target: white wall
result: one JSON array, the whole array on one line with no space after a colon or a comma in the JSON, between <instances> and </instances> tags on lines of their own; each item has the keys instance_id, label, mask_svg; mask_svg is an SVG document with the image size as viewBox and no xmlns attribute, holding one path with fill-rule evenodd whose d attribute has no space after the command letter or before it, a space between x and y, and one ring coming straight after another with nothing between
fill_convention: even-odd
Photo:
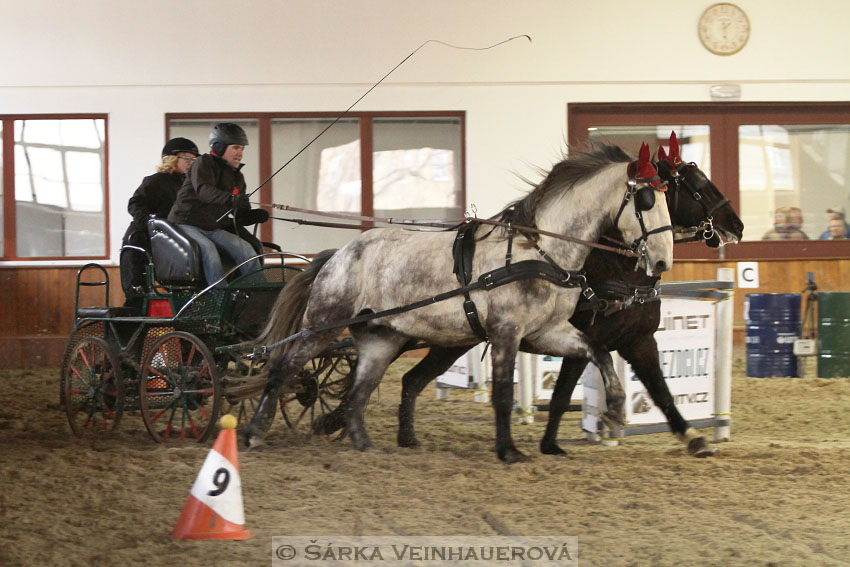
<instances>
[{"instance_id":1,"label":"white wall","mask_svg":"<svg viewBox=\"0 0 850 567\"><path fill-rule=\"evenodd\" d=\"M517 40L488 51L460 51L429 43L356 106L354 110L465 110L467 114L467 199L482 214L492 213L525 188L515 174L534 176L535 166L548 168L561 154L566 136L566 104L571 102L650 101L709 101L709 85L725 82L741 84L743 101L799 101L850 100L850 1L778 2L774 0L736 0L749 16L752 30L748 45L736 55L720 58L701 47L696 32L698 17L713 1L537 0L521 1L471 0L256 0L106 1L0 0L3 28L0 43L4 58L0 82L0 113L96 112L109 114L111 242L113 261L127 222L126 201L143 176L152 172L164 139L165 112L256 111L342 111L427 38L468 46L485 46L525 33L534 41Z\"/></svg>"}]
</instances>

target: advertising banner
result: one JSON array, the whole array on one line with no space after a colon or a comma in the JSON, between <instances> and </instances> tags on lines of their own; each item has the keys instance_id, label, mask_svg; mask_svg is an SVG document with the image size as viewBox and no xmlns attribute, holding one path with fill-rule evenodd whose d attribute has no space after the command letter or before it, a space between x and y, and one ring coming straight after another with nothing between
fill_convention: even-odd
<instances>
[{"instance_id":1,"label":"advertising banner","mask_svg":"<svg viewBox=\"0 0 850 567\"><path fill-rule=\"evenodd\" d=\"M668 298L664 298L661 303L661 322L654 336L658 347L660 367L678 410L686 420L710 419L714 416L715 302ZM623 384L626 396L626 426L665 423L666 419L660 409L656 407L646 390L630 366L617 353L612 353L615 369ZM582 428L595 434L597 425L596 415L606 407L604 389L595 367L584 378L583 418Z\"/></svg>"}]
</instances>

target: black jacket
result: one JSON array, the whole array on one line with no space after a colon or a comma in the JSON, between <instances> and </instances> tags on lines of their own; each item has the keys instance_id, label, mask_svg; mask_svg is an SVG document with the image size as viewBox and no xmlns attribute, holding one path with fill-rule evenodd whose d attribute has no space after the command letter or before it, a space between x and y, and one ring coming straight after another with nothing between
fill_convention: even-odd
<instances>
[{"instance_id":1,"label":"black jacket","mask_svg":"<svg viewBox=\"0 0 850 567\"><path fill-rule=\"evenodd\" d=\"M204 154L195 161L178 193L177 198L168 216L170 222L192 225L205 230L224 229L232 228L232 220L227 218L217 221L231 209L231 197L236 189L237 193L245 194L246 182L240 170L233 167L218 156L210 154ZM247 210L251 209L246 201Z\"/></svg>"},{"instance_id":2,"label":"black jacket","mask_svg":"<svg viewBox=\"0 0 850 567\"><path fill-rule=\"evenodd\" d=\"M159 172L144 178L142 182L128 202L128 211L133 219L124 236L123 242L146 247L147 237L147 220L151 214L161 218L167 218L186 176L179 173L165 173Z\"/></svg>"}]
</instances>

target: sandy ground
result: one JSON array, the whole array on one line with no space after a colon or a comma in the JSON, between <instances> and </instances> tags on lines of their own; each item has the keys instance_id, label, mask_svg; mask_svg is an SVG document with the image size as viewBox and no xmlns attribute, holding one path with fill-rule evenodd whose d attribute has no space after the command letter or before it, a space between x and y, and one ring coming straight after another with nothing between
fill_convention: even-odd
<instances>
[{"instance_id":1,"label":"sandy ground","mask_svg":"<svg viewBox=\"0 0 850 567\"><path fill-rule=\"evenodd\" d=\"M419 450L395 447L395 417L401 372L415 361L405 358L394 365L369 408L367 420L376 449L361 454L348 443L288 433L281 419L274 424L265 452L239 452L247 527L255 534L248 541L177 541L169 535L211 445L160 446L149 440L138 415L126 414L119 433L105 441L81 441L73 437L58 403L58 369L0 369L0 565L179 565L183 566L270 565L272 535L497 535L500 531L526 535L578 536L582 566L822 566L850 565L850 379L734 379L732 441L720 445L716 457L700 460L689 457L669 433L629 438L618 448L581 442L576 413L566 417L561 430L562 446L569 451L569 458L545 457L536 450L547 414L538 414L536 424L513 427L519 448L532 456L531 462L508 467L498 463L493 452L492 414L489 405L474 403L470 392L454 391L449 400L436 400L433 388L426 390L419 405Z\"/></svg>"}]
</instances>

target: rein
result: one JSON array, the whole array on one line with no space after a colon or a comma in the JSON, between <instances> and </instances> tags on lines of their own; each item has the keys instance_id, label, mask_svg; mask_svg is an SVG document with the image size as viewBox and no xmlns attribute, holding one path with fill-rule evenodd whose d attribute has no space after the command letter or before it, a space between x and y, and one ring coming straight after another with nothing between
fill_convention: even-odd
<instances>
[{"instance_id":1,"label":"rein","mask_svg":"<svg viewBox=\"0 0 850 567\"><path fill-rule=\"evenodd\" d=\"M532 234L537 234L575 243L629 257L640 257L640 254L627 248L610 246L536 228L501 221L470 216L462 219L448 219L426 220L420 221L390 217L380 217L364 216L346 213L333 213L301 208L283 204L272 204L270 205L260 205L282 210L348 220L417 227L441 228L451 230L455 229L464 224L473 222L490 225L507 229L513 229ZM277 217L273 219L305 225L310 225L361 230L373 228L354 224L330 223L323 223L319 221L309 221L305 219L289 219Z\"/></svg>"},{"instance_id":2,"label":"rein","mask_svg":"<svg viewBox=\"0 0 850 567\"><path fill-rule=\"evenodd\" d=\"M592 300L595 296L593 290L588 286L586 278L582 273L566 271L546 262L538 260L525 260L492 270L481 275L476 281L461 287L409 304L377 312L367 313L347 319L304 329L295 334L274 343L253 348L252 357L261 355L293 341L330 330L366 322L380 318L403 313L431 305L472 291L481 290L489 291L507 284L528 279L542 279L561 287L581 287L583 297Z\"/></svg>"},{"instance_id":3,"label":"rein","mask_svg":"<svg viewBox=\"0 0 850 567\"><path fill-rule=\"evenodd\" d=\"M325 332L411 311L462 295L464 299L463 309L469 325L474 334L489 344L489 340L469 292L480 290L488 291L513 282L530 279L541 279L561 287L581 287L580 297L588 301L594 313L610 309L611 303L599 298L589 284L583 270L566 271L538 245L535 235L544 235L614 252L629 257L645 257L646 240L649 235L673 229L669 224L647 232L641 212L654 206L654 193L651 205L642 208L637 204L638 191L654 191L653 182L660 180L657 176L652 178L633 178L630 163L626 192L614 222L615 226L628 202L635 198L635 209L642 233L630 249L616 248L538 229L490 219L468 217L459 221L441 220L431 221L370 217L345 213L327 213L285 205L271 204L272 208L352 220L456 229L458 233L453 246L454 270L461 287L412 303L376 312L366 313L347 319L307 328L269 345L255 346L250 357L261 355L295 340ZM481 224L504 227L508 234L505 265L480 275L476 281L470 283L475 243L474 233ZM514 231L518 232L531 243L544 260L528 260L512 263L512 252ZM322 223L326 225L363 229L358 225L344 225L340 223ZM305 220L300 224L314 224Z\"/></svg>"}]
</instances>

